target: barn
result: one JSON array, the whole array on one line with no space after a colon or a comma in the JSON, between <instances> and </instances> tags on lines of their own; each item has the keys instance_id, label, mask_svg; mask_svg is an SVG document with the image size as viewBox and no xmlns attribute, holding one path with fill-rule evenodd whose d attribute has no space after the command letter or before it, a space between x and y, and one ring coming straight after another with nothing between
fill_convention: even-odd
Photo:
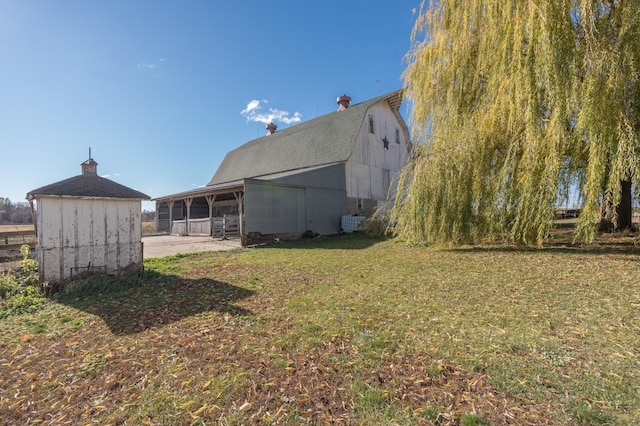
<instances>
[{"instance_id":1,"label":"barn","mask_svg":"<svg viewBox=\"0 0 640 426\"><path fill-rule=\"evenodd\" d=\"M157 231L183 235L240 236L244 245L281 238L296 238L308 231L326 235L344 232L344 216L368 217L394 193L394 179L407 162L411 148L407 126L399 112L403 99L403 92L398 90L351 106L351 97L342 94L337 100L339 110L279 131L273 123L267 125L267 135L248 142L227 154L209 183L202 188L155 198Z\"/></svg>"},{"instance_id":2,"label":"barn","mask_svg":"<svg viewBox=\"0 0 640 426\"><path fill-rule=\"evenodd\" d=\"M62 282L77 274L89 271L96 271L111 274L137 272L142 270L143 255L141 237L141 201L151 199L147 195L97 175L97 163L89 155L89 159L82 163L82 174L31 191L26 195L34 213L37 239L37 255L41 282Z\"/></svg>"}]
</instances>

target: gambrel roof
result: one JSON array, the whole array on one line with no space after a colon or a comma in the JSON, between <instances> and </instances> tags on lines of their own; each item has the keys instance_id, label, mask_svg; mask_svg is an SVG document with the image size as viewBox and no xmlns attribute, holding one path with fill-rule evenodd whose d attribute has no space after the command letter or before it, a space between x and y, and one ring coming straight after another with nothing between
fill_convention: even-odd
<instances>
[{"instance_id":1,"label":"gambrel roof","mask_svg":"<svg viewBox=\"0 0 640 426\"><path fill-rule=\"evenodd\" d=\"M220 166L207 186L215 185L247 178L253 178L328 164L348 161L356 144L358 135L370 107L379 102L386 101L394 112L398 113L402 101L403 91L398 90L349 107L345 110L333 112L251 141L226 154Z\"/></svg>"}]
</instances>

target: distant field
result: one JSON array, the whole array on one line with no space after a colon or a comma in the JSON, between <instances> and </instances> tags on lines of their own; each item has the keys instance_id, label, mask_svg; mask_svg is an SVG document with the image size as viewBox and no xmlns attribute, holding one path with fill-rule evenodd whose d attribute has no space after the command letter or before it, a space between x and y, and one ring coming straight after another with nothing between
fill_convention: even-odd
<instances>
[{"instance_id":1,"label":"distant field","mask_svg":"<svg viewBox=\"0 0 640 426\"><path fill-rule=\"evenodd\" d=\"M33 248L35 248L36 240L34 225L29 225L20 224L18 225L0 225L0 262L5 262L14 260L20 257L19 246L23 244L28 244ZM155 226L155 222L142 222L142 235L152 235L156 233ZM31 235L12 235L10 236L2 235L10 232L31 232Z\"/></svg>"},{"instance_id":2,"label":"distant field","mask_svg":"<svg viewBox=\"0 0 640 426\"><path fill-rule=\"evenodd\" d=\"M24 231L33 230L34 228L32 224L22 225L23 224L17 225L12 225L14 224L10 225L0 225L0 233L4 232L15 231Z\"/></svg>"},{"instance_id":3,"label":"distant field","mask_svg":"<svg viewBox=\"0 0 640 426\"><path fill-rule=\"evenodd\" d=\"M33 225L0 225L0 260L14 258L19 252L19 246L23 244L28 244L33 247L36 245L36 238ZM17 235L12 235L8 233L17 233Z\"/></svg>"},{"instance_id":4,"label":"distant field","mask_svg":"<svg viewBox=\"0 0 640 426\"><path fill-rule=\"evenodd\" d=\"M153 221L149 222L142 222L142 235L151 235L156 233L156 228L155 223L156 222Z\"/></svg>"},{"instance_id":5,"label":"distant field","mask_svg":"<svg viewBox=\"0 0 640 426\"><path fill-rule=\"evenodd\" d=\"M34 230L33 225L0 225L0 234L4 232L15 231L23 231ZM142 234L144 235L155 234L155 222L151 221L152 222L142 222Z\"/></svg>"}]
</instances>

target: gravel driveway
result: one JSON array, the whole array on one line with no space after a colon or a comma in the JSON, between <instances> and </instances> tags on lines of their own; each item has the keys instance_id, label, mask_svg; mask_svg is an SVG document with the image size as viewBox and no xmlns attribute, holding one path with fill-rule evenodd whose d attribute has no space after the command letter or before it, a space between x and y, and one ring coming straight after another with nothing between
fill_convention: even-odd
<instances>
[{"instance_id":1,"label":"gravel driveway","mask_svg":"<svg viewBox=\"0 0 640 426\"><path fill-rule=\"evenodd\" d=\"M213 251L228 250L241 247L240 239L232 239L222 240L204 236L185 236L161 235L159 236L148 236L142 237L144 258L157 257L163 257L180 253L189 253L207 251Z\"/></svg>"}]
</instances>

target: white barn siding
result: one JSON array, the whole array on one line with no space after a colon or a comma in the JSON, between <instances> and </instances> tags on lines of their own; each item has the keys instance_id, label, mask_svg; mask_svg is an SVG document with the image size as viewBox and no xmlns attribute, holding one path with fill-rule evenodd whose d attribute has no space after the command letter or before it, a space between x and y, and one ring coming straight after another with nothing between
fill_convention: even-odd
<instances>
[{"instance_id":1,"label":"white barn siding","mask_svg":"<svg viewBox=\"0 0 640 426\"><path fill-rule=\"evenodd\" d=\"M39 197L37 202L38 249L37 253L42 281L62 281L91 267L109 273L115 273L124 269L142 270L141 218L140 200L121 199L123 200L65 197Z\"/></svg>"},{"instance_id":2,"label":"white barn siding","mask_svg":"<svg viewBox=\"0 0 640 426\"><path fill-rule=\"evenodd\" d=\"M383 199L387 198L390 185L406 163L407 157L407 135L394 112L385 101L372 106L366 114L353 152L346 164L346 176L347 196L356 198L369 199ZM373 117L374 127L374 133L369 132L369 115ZM383 140L385 136L388 141L388 149L384 148ZM396 142L396 128L399 136L399 143Z\"/></svg>"}]
</instances>

